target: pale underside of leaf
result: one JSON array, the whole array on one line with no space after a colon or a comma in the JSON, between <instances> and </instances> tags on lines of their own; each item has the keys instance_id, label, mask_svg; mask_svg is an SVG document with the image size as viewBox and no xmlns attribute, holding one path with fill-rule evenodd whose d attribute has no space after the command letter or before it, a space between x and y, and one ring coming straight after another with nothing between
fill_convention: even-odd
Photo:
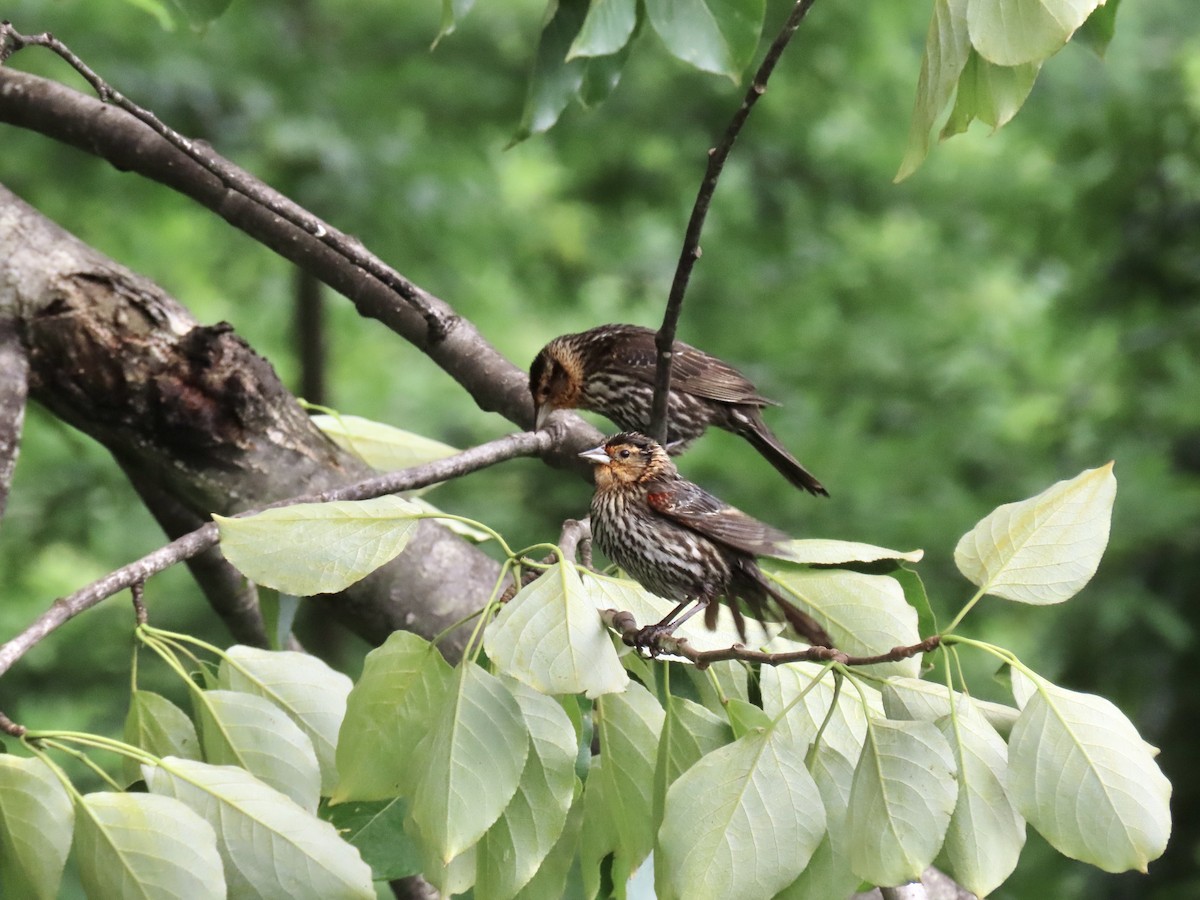
<instances>
[{"instance_id":1,"label":"pale underside of leaf","mask_svg":"<svg viewBox=\"0 0 1200 900\"><path fill-rule=\"evenodd\" d=\"M1171 787L1153 758L1152 752L1125 715L1109 701L1101 697L1070 691L1042 681L1025 705L1009 739L1010 785L1017 807L1027 820L1060 852L1114 873L1131 869L1142 871L1164 851L1171 829L1170 801Z\"/></svg>"},{"instance_id":2,"label":"pale underside of leaf","mask_svg":"<svg viewBox=\"0 0 1200 900\"><path fill-rule=\"evenodd\" d=\"M62 783L46 763L39 759L0 754L0 857L0 895L41 900L57 898L64 865L70 849L74 825L74 807Z\"/></svg>"},{"instance_id":3,"label":"pale underside of leaf","mask_svg":"<svg viewBox=\"0 0 1200 900\"><path fill-rule=\"evenodd\" d=\"M403 550L416 525L421 510L403 498L390 495L362 501L300 504L265 511L252 516L229 518L213 515L220 532L222 553L241 572L255 582L287 593L303 596L341 591L396 557Z\"/></svg>"},{"instance_id":4,"label":"pale underside of leaf","mask_svg":"<svg viewBox=\"0 0 1200 900\"><path fill-rule=\"evenodd\" d=\"M954 760L945 738L932 723L872 719L854 776L847 818L852 870L864 880L882 886L894 886L916 880L940 850L958 794Z\"/></svg>"},{"instance_id":5,"label":"pale underside of leaf","mask_svg":"<svg viewBox=\"0 0 1200 900\"><path fill-rule=\"evenodd\" d=\"M143 772L151 793L174 797L193 809L214 828L231 896L375 898L370 867L363 862L357 850L340 838L333 826L309 813L286 796L266 785L243 769L166 757L159 766L144 765Z\"/></svg>"},{"instance_id":6,"label":"pale underside of leaf","mask_svg":"<svg viewBox=\"0 0 1200 900\"><path fill-rule=\"evenodd\" d=\"M1061 603L1076 594L1094 575L1108 540L1111 515L1117 484L1110 464L1083 472L1075 478L1058 483L1028 500L1002 505L982 520L959 541L954 558L961 572L984 593L1031 604Z\"/></svg>"},{"instance_id":7,"label":"pale underside of leaf","mask_svg":"<svg viewBox=\"0 0 1200 900\"><path fill-rule=\"evenodd\" d=\"M134 898L156 897L165 900L219 900L226 896L225 878L213 828L201 817L174 798L154 795L107 792L84 795L77 816L75 849L84 888L89 897Z\"/></svg>"},{"instance_id":8,"label":"pale underside of leaf","mask_svg":"<svg viewBox=\"0 0 1200 900\"><path fill-rule=\"evenodd\" d=\"M575 565L559 562L523 588L506 604L484 633L484 649L500 671L548 694L583 693L590 697L624 689L629 680L608 634L589 598Z\"/></svg>"}]
</instances>

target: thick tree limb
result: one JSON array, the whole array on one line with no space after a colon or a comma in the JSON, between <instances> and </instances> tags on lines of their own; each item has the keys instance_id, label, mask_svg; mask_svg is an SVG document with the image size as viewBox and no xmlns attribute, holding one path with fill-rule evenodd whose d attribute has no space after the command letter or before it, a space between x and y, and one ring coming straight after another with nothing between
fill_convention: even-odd
<instances>
[{"instance_id":1,"label":"thick tree limb","mask_svg":"<svg viewBox=\"0 0 1200 900\"><path fill-rule=\"evenodd\" d=\"M16 320L0 311L0 522L3 518L19 449L19 442L22 429L28 385L28 364L24 348L20 344ZM5 305L0 299L0 310Z\"/></svg>"},{"instance_id":2,"label":"thick tree limb","mask_svg":"<svg viewBox=\"0 0 1200 900\"><path fill-rule=\"evenodd\" d=\"M57 415L104 444L125 467L139 472L139 489L173 497L183 510L204 519L212 512L233 514L290 497L341 487L370 475L366 465L325 438L279 382L272 369L225 325L207 328L153 284L101 256L0 187L0 317L13 319L29 361L30 395ZM499 571L495 561L433 522L424 521L402 556L340 595L318 599L329 612L369 640L377 642L401 626L429 637L484 605ZM105 597L211 545L203 528L90 588ZM59 600L29 634L34 642L83 608ZM545 451L550 435L524 435L526 454ZM431 480L444 480L455 466L446 462ZM398 490L396 476L382 476L383 481ZM452 656L460 645L452 638L446 647Z\"/></svg>"},{"instance_id":3,"label":"thick tree limb","mask_svg":"<svg viewBox=\"0 0 1200 900\"><path fill-rule=\"evenodd\" d=\"M533 413L526 372L508 361L447 303L419 288L424 306L442 323L436 341L429 333L428 319L383 282L367 274L357 263L311 232L296 225L229 184L128 113L51 81L0 66L0 121L33 130L107 160L119 169L143 175L185 194L353 301L361 314L379 320L415 345L464 387L482 410L499 413L520 427L532 427ZM574 415L555 416L555 448L545 456L550 463L586 474L586 467L575 455L598 442L600 433ZM205 152L273 196L277 204L289 204L305 216L311 215L211 151Z\"/></svg>"}]
</instances>

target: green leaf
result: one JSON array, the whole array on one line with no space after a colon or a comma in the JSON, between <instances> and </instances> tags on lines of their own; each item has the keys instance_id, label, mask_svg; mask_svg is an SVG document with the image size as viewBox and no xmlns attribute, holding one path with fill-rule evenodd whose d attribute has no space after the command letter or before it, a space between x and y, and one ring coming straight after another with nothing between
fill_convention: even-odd
<instances>
[{"instance_id":1,"label":"green leaf","mask_svg":"<svg viewBox=\"0 0 1200 900\"><path fill-rule=\"evenodd\" d=\"M510 144L519 143L532 135L545 132L555 124L570 100L579 94L588 62L582 58L568 59L568 53L587 16L588 6L587 0L558 0L549 5L550 16L543 26L531 74L522 119Z\"/></svg>"},{"instance_id":2,"label":"green leaf","mask_svg":"<svg viewBox=\"0 0 1200 900\"><path fill-rule=\"evenodd\" d=\"M733 731L728 721L695 702L672 695L669 699L661 733L655 775L656 782L661 785L662 799L665 799L666 789L682 774L703 757L734 739ZM659 809L654 821L661 821L661 809Z\"/></svg>"},{"instance_id":3,"label":"green leaf","mask_svg":"<svg viewBox=\"0 0 1200 900\"><path fill-rule=\"evenodd\" d=\"M516 792L499 819L484 835L477 846L476 897L508 900L532 879L561 836L578 786L575 775L576 735L567 714L555 700L513 680L507 683L518 703L531 738L530 749Z\"/></svg>"},{"instance_id":4,"label":"green leaf","mask_svg":"<svg viewBox=\"0 0 1200 900\"><path fill-rule=\"evenodd\" d=\"M1111 513L1116 491L1116 483L1111 464L1084 472L1073 479L1059 482L1032 498L1001 506L982 520L958 542L954 557L959 570L985 593L1030 604L1055 604L1070 599L1090 580L1097 568L1108 541Z\"/></svg>"},{"instance_id":5,"label":"green leaf","mask_svg":"<svg viewBox=\"0 0 1200 900\"><path fill-rule=\"evenodd\" d=\"M363 862L357 850L341 839L332 825L320 819L239 767L209 765L189 760L166 758L157 766L142 767L150 792L178 799L203 817L216 830L218 850L222 856L230 896L309 898L376 898L369 867Z\"/></svg>"},{"instance_id":6,"label":"green leaf","mask_svg":"<svg viewBox=\"0 0 1200 900\"><path fill-rule=\"evenodd\" d=\"M918 633L926 636L939 633L939 628L923 582L918 573L903 564L895 570L889 573L901 586L906 602L918 612Z\"/></svg>"},{"instance_id":7,"label":"green leaf","mask_svg":"<svg viewBox=\"0 0 1200 900\"><path fill-rule=\"evenodd\" d=\"M409 501L392 495L362 501L300 504L268 510L249 517L229 518L213 514L220 532L221 551L236 568L253 581L281 591L302 596L342 591L400 554L414 530L420 510Z\"/></svg>"},{"instance_id":8,"label":"green leaf","mask_svg":"<svg viewBox=\"0 0 1200 900\"><path fill-rule=\"evenodd\" d=\"M624 897L624 886L634 868L627 861L616 857L619 850L617 824L612 803L609 799L609 780L605 775L605 761L601 755L591 761L581 805L583 809L580 840L580 864L583 893L586 898L595 898L599 892L603 878L602 867L606 858L613 854L613 870L620 870L613 879L613 895L620 900Z\"/></svg>"},{"instance_id":9,"label":"green leaf","mask_svg":"<svg viewBox=\"0 0 1200 900\"><path fill-rule=\"evenodd\" d=\"M796 744L802 746L812 742L827 719L822 736L822 744L831 746L851 761L859 759L867 729L867 718L857 692L843 688L837 695L837 705L833 709L836 682L833 674L815 663L790 663L786 665L763 667L761 674L761 692L764 711L774 719L787 709L787 713L777 727L790 731ZM859 685L873 708L881 713L883 708L878 693L866 685ZM813 686L812 682L818 678L820 682Z\"/></svg>"},{"instance_id":10,"label":"green leaf","mask_svg":"<svg viewBox=\"0 0 1200 900\"><path fill-rule=\"evenodd\" d=\"M159 757L172 756L199 760L201 753L200 742L194 725L186 713L168 699L156 693L143 690L134 690L131 696L130 707L125 721L124 738L126 742ZM123 770L129 784L141 778L139 764L126 756L123 763Z\"/></svg>"},{"instance_id":11,"label":"green leaf","mask_svg":"<svg viewBox=\"0 0 1200 900\"><path fill-rule=\"evenodd\" d=\"M915 720L934 722L950 714L950 704L945 685L923 680L903 677L892 677L887 679L882 688L883 705L888 718ZM1008 733L1016 721L1020 710L998 703L971 699L971 708L983 716L990 725L1001 733ZM969 699L966 695L955 692L956 702L962 703Z\"/></svg>"},{"instance_id":12,"label":"green leaf","mask_svg":"<svg viewBox=\"0 0 1200 900\"><path fill-rule=\"evenodd\" d=\"M915 563L923 558L924 551L919 549L911 551L896 551L874 545L856 542L820 539L796 539L782 545L771 557L801 564L814 565L842 565L850 563L867 563L885 560L902 560Z\"/></svg>"},{"instance_id":13,"label":"green leaf","mask_svg":"<svg viewBox=\"0 0 1200 900\"><path fill-rule=\"evenodd\" d=\"M935 0L920 71L907 148L895 181L901 181L916 171L929 152L931 132L936 122L949 104L971 51L966 20L967 0Z\"/></svg>"},{"instance_id":14,"label":"green leaf","mask_svg":"<svg viewBox=\"0 0 1200 900\"><path fill-rule=\"evenodd\" d=\"M413 841L405 832L404 821L407 815L407 806L401 798L389 800L347 802L328 808L326 818L336 828L343 839L358 849L364 861L371 867L373 879L377 881L397 879L420 873L421 869L421 856Z\"/></svg>"},{"instance_id":15,"label":"green leaf","mask_svg":"<svg viewBox=\"0 0 1200 900\"><path fill-rule=\"evenodd\" d=\"M352 800L387 800L399 795L414 776L414 759L416 744L432 729L435 716L451 683L454 672L438 651L429 642L410 632L398 631L390 635L383 645L367 654L362 675L347 698L347 707L337 741L336 758L339 781L331 800L334 804Z\"/></svg>"},{"instance_id":16,"label":"green leaf","mask_svg":"<svg viewBox=\"0 0 1200 900\"><path fill-rule=\"evenodd\" d=\"M818 788L803 764L804 746L796 744L786 730L755 731L706 755L677 779L668 792L655 865L663 867L674 898L723 898L739 895L752 885L756 896L769 897L791 884L805 867L825 832L824 808ZM763 840L764 824L770 829L770 840Z\"/></svg>"},{"instance_id":17,"label":"green leaf","mask_svg":"<svg viewBox=\"0 0 1200 900\"><path fill-rule=\"evenodd\" d=\"M917 611L906 603L902 586L893 577L838 570L802 571L782 570L768 573L782 590L793 597L801 608L807 610L826 628L835 646L851 655L874 655L884 653L895 647L913 644L919 641ZM920 658L912 658L866 667L870 672L916 676L920 667Z\"/></svg>"},{"instance_id":18,"label":"green leaf","mask_svg":"<svg viewBox=\"0 0 1200 900\"><path fill-rule=\"evenodd\" d=\"M645 8L652 26L672 55L701 70L723 75L737 81L752 58L757 47L765 11L765 0L645 0Z\"/></svg>"},{"instance_id":19,"label":"green leaf","mask_svg":"<svg viewBox=\"0 0 1200 900\"><path fill-rule=\"evenodd\" d=\"M580 880L578 863L580 838L583 824L584 805L581 801L581 788L577 780L574 801L569 812L567 820L558 840L534 876L516 896L517 900L538 900L574 896L567 889L568 878L574 869L576 880Z\"/></svg>"},{"instance_id":20,"label":"green leaf","mask_svg":"<svg viewBox=\"0 0 1200 900\"><path fill-rule=\"evenodd\" d=\"M169 797L149 794L104 792L84 795L77 804L75 848L83 887L88 897L139 900L150 897L184 900L223 900L226 895L225 878L212 826L186 805Z\"/></svg>"},{"instance_id":21,"label":"green leaf","mask_svg":"<svg viewBox=\"0 0 1200 900\"><path fill-rule=\"evenodd\" d=\"M282 593L266 589L259 590L259 605L268 639L270 649L279 650L287 645L300 604L300 598L293 594Z\"/></svg>"},{"instance_id":22,"label":"green leaf","mask_svg":"<svg viewBox=\"0 0 1200 900\"><path fill-rule=\"evenodd\" d=\"M855 770L846 824L850 840L849 855L852 869L860 878L880 886L895 886L919 879L922 872L934 859L942 844L956 802L957 786L953 756L942 733L930 722L894 721L872 718L869 722L863 750Z\"/></svg>"},{"instance_id":23,"label":"green leaf","mask_svg":"<svg viewBox=\"0 0 1200 900\"><path fill-rule=\"evenodd\" d=\"M1005 881L1016 867L1025 839L1025 824L1008 793L1008 752L1003 739L966 696L958 700L955 718L945 716L936 723L951 746L958 768L958 798L940 857L942 863L960 884L980 897L988 895Z\"/></svg>"},{"instance_id":24,"label":"green leaf","mask_svg":"<svg viewBox=\"0 0 1200 900\"><path fill-rule=\"evenodd\" d=\"M595 727L600 744L600 755L604 763L600 771L589 773L589 783L598 776L604 780L604 810L596 813L609 818L615 836L617 857L613 865L613 880L623 884L650 852L654 841L653 792L657 746L666 713L656 699L638 683L631 683L625 693L605 695L597 700L594 710Z\"/></svg>"},{"instance_id":25,"label":"green leaf","mask_svg":"<svg viewBox=\"0 0 1200 900\"><path fill-rule=\"evenodd\" d=\"M688 666L682 669L701 704L723 720L727 720L725 704L728 699L735 698L749 702L750 697L748 668L736 659L714 663L704 670L698 670L693 666Z\"/></svg>"},{"instance_id":26,"label":"green leaf","mask_svg":"<svg viewBox=\"0 0 1200 900\"><path fill-rule=\"evenodd\" d=\"M519 703L506 684L477 665L464 662L456 674L433 723L429 737L418 746L413 764L416 783L409 811L425 842L444 865L477 842L499 817L514 796L529 750L530 738ZM574 740L570 758L574 761Z\"/></svg>"},{"instance_id":27,"label":"green leaf","mask_svg":"<svg viewBox=\"0 0 1200 900\"><path fill-rule=\"evenodd\" d=\"M395 471L420 465L459 453L459 449L432 439L388 425L353 415L313 415L312 422L335 443L357 456L373 468L382 471ZM454 8L462 14L469 8L473 0L454 0ZM449 9L451 0L447 0L444 9Z\"/></svg>"},{"instance_id":28,"label":"green leaf","mask_svg":"<svg viewBox=\"0 0 1200 900\"><path fill-rule=\"evenodd\" d=\"M1103 58L1111 41L1115 34L1115 20L1120 4L1120 0L1107 0L1107 2L1095 9L1076 33L1076 38L1095 53L1099 57Z\"/></svg>"},{"instance_id":29,"label":"green leaf","mask_svg":"<svg viewBox=\"0 0 1200 900\"><path fill-rule=\"evenodd\" d=\"M559 562L517 593L504 607L484 632L484 650L500 671L546 694L584 693L589 697L624 689L628 680L609 635L587 593L574 564Z\"/></svg>"},{"instance_id":30,"label":"green leaf","mask_svg":"<svg viewBox=\"0 0 1200 900\"><path fill-rule=\"evenodd\" d=\"M635 30L634 37L619 51L611 55L588 58L577 100L586 108L595 107L607 99L615 89L619 82L639 28Z\"/></svg>"},{"instance_id":31,"label":"green leaf","mask_svg":"<svg viewBox=\"0 0 1200 900\"><path fill-rule=\"evenodd\" d=\"M787 888L778 895L778 900L825 900L850 896L861 880L850 869L849 854L849 838L845 826L855 766L854 762L823 741L811 754L810 771L820 793L826 816L826 832L801 875Z\"/></svg>"},{"instance_id":32,"label":"green leaf","mask_svg":"<svg viewBox=\"0 0 1200 900\"><path fill-rule=\"evenodd\" d=\"M754 731L768 730L772 724L772 717L758 706L750 702L735 698L731 698L727 701L726 710L735 738L740 738Z\"/></svg>"},{"instance_id":33,"label":"green leaf","mask_svg":"<svg viewBox=\"0 0 1200 900\"><path fill-rule=\"evenodd\" d=\"M316 812L320 794L320 771L311 741L287 715L268 700L251 694L225 690L208 690L196 702L197 714L205 760L213 765L237 765L256 776L266 784L282 792L309 812Z\"/></svg>"},{"instance_id":34,"label":"green leaf","mask_svg":"<svg viewBox=\"0 0 1200 900\"><path fill-rule=\"evenodd\" d=\"M1040 680L1036 692L1025 704L1009 739L1009 787L1020 813L1060 852L1113 873L1134 869L1145 872L1148 863L1163 854L1170 832L1170 785L1132 723L1116 706L1102 697L1070 691Z\"/></svg>"},{"instance_id":35,"label":"green leaf","mask_svg":"<svg viewBox=\"0 0 1200 900\"><path fill-rule=\"evenodd\" d=\"M19 757L4 752L0 759L0 896L38 900L54 900L58 895L64 864L70 850L74 825L74 807L62 783L46 763L39 759Z\"/></svg>"},{"instance_id":36,"label":"green leaf","mask_svg":"<svg viewBox=\"0 0 1200 900\"><path fill-rule=\"evenodd\" d=\"M474 4L474 0L442 0L442 16L439 31L432 46L436 48L440 40L454 31L458 22L466 16Z\"/></svg>"},{"instance_id":37,"label":"green leaf","mask_svg":"<svg viewBox=\"0 0 1200 900\"><path fill-rule=\"evenodd\" d=\"M218 670L218 682L221 687L262 697L283 711L311 741L319 766L322 795L329 796L337 782L335 751L339 730L346 711L347 698L353 685L349 678L312 655L288 651L270 651L240 645L229 648Z\"/></svg>"},{"instance_id":38,"label":"green leaf","mask_svg":"<svg viewBox=\"0 0 1200 900\"><path fill-rule=\"evenodd\" d=\"M1012 67L999 66L987 61L972 50L960 78L954 107L941 133L942 139L964 132L976 117L996 130L1007 123L1019 110L1030 93L1040 70L1041 62Z\"/></svg>"},{"instance_id":39,"label":"green leaf","mask_svg":"<svg viewBox=\"0 0 1200 900\"><path fill-rule=\"evenodd\" d=\"M567 61L580 57L600 57L615 54L625 46L634 32L637 20L637 0L590 0L587 15L566 56Z\"/></svg>"},{"instance_id":40,"label":"green leaf","mask_svg":"<svg viewBox=\"0 0 1200 900\"><path fill-rule=\"evenodd\" d=\"M1103 0L967 0L967 20L972 46L987 60L1000 66L1014 66L1042 61L1057 52Z\"/></svg>"}]
</instances>

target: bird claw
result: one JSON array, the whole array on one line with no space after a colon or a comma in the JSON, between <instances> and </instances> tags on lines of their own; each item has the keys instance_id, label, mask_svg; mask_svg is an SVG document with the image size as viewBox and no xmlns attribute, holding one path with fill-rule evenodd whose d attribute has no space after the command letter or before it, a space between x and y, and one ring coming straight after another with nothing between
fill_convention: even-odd
<instances>
[{"instance_id":1,"label":"bird claw","mask_svg":"<svg viewBox=\"0 0 1200 900\"><path fill-rule=\"evenodd\" d=\"M625 643L632 647L639 652L644 651L649 658L653 659L663 652L662 648L658 646L658 639L662 636L668 635L673 631L673 626L665 626L660 623L642 627L632 635L625 638Z\"/></svg>"}]
</instances>

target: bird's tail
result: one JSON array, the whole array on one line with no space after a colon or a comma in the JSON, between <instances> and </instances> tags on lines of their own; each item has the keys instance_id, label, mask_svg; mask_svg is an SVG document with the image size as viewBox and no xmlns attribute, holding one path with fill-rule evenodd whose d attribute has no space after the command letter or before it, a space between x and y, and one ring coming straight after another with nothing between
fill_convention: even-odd
<instances>
[{"instance_id":1,"label":"bird's tail","mask_svg":"<svg viewBox=\"0 0 1200 900\"><path fill-rule=\"evenodd\" d=\"M787 451L763 420L758 410L753 407L743 407L738 409L733 418L737 434L746 440L792 484L815 495L828 496L828 491L798 460Z\"/></svg>"}]
</instances>

